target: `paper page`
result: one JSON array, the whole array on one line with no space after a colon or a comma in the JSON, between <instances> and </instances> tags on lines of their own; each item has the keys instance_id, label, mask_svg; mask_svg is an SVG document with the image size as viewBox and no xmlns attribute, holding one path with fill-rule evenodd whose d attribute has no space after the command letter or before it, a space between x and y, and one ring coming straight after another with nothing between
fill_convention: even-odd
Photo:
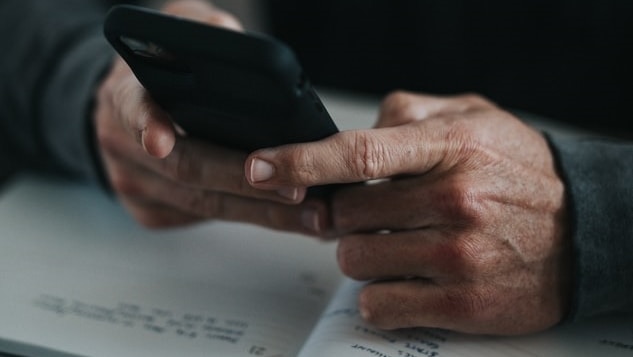
<instances>
[{"instance_id":1,"label":"paper page","mask_svg":"<svg viewBox=\"0 0 633 357\"><path fill-rule=\"evenodd\" d=\"M555 328L542 333L521 337L497 337L465 335L437 329L413 329L394 332L384 331L370 326L362 321L357 308L356 299L362 284L347 279L333 298L331 303L326 309L319 323L298 356L303 357L339 356L356 357L470 357L474 356L489 357L516 357L617 356L633 356L633 316L607 317L584 323Z\"/></svg>"},{"instance_id":2,"label":"paper page","mask_svg":"<svg viewBox=\"0 0 633 357\"><path fill-rule=\"evenodd\" d=\"M302 236L271 231L252 226L216 222L184 229L152 231L141 228L111 199L94 187L26 178L5 189L0 196L0 350L26 356L249 356L295 356L340 281L333 246Z\"/></svg>"}]
</instances>

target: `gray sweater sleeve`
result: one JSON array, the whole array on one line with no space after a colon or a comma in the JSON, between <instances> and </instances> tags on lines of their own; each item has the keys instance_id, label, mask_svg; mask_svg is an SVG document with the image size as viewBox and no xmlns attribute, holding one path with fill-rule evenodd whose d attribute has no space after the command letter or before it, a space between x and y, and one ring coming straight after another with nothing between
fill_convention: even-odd
<instances>
[{"instance_id":1,"label":"gray sweater sleeve","mask_svg":"<svg viewBox=\"0 0 633 357\"><path fill-rule=\"evenodd\" d=\"M575 264L575 286L569 321L576 321L591 316L609 312L633 311L633 144L603 139L573 139L549 136L550 142L558 160L559 166L566 184L570 211Z\"/></svg>"},{"instance_id":2,"label":"gray sweater sleeve","mask_svg":"<svg viewBox=\"0 0 633 357\"><path fill-rule=\"evenodd\" d=\"M0 48L4 49L0 60L0 179L18 170L35 170L78 177L95 178L99 168L92 144L91 109L96 87L101 77L108 69L113 53L103 37L101 27L104 15L110 2L90 0L3 0L0 4Z\"/></svg>"}]
</instances>

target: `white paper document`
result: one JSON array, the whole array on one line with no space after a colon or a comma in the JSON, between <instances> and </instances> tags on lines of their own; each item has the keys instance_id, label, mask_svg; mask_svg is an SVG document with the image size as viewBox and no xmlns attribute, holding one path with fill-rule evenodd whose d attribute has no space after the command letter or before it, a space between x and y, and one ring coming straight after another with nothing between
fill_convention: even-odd
<instances>
[{"instance_id":1,"label":"white paper document","mask_svg":"<svg viewBox=\"0 0 633 357\"><path fill-rule=\"evenodd\" d=\"M114 356L262 356L279 357L346 356L413 357L436 356L633 356L633 320L630 316L608 317L581 324L565 326L536 335L514 338L470 336L434 329L420 329L392 332L378 330L361 321L356 305L357 292L363 284L342 278L335 261L335 244L319 242L311 238L240 224L212 222L188 228L159 231L147 230L136 224L113 199L95 187L23 176L0 193L0 351L28 357L85 356L89 357Z\"/></svg>"}]
</instances>

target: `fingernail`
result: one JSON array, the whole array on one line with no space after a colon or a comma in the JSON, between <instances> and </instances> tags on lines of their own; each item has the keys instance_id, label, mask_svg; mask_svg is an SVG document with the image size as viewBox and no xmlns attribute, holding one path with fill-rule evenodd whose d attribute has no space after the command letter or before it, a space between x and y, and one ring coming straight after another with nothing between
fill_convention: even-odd
<instances>
[{"instance_id":1,"label":"fingernail","mask_svg":"<svg viewBox=\"0 0 633 357\"><path fill-rule=\"evenodd\" d=\"M282 188L278 190L277 191L278 194L283 197L292 200L292 201L296 201L298 197L299 193L299 189L295 187L285 187L287 188Z\"/></svg>"},{"instance_id":2,"label":"fingernail","mask_svg":"<svg viewBox=\"0 0 633 357\"><path fill-rule=\"evenodd\" d=\"M302 213L302 218L301 216L303 226L309 230L318 233L321 229L320 224L319 215L317 210L313 208L306 208Z\"/></svg>"},{"instance_id":3,"label":"fingernail","mask_svg":"<svg viewBox=\"0 0 633 357\"><path fill-rule=\"evenodd\" d=\"M252 160L250 168L250 181L254 183L264 181L269 179L273 177L275 170L274 166L270 163L260 159L256 158Z\"/></svg>"}]
</instances>

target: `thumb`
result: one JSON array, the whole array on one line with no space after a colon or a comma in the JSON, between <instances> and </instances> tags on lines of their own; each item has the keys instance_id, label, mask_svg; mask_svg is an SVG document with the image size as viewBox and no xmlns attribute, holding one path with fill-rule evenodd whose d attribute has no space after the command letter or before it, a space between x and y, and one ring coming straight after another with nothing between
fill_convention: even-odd
<instances>
[{"instance_id":1,"label":"thumb","mask_svg":"<svg viewBox=\"0 0 633 357\"><path fill-rule=\"evenodd\" d=\"M273 189L281 187L304 187L335 183L363 182L369 180L384 178L401 174L417 174L426 172L440 163L445 155L446 145L441 139L443 127L433 128L432 122L426 121L390 128L348 131L336 134L323 140L309 143L286 145L275 148L259 150L250 154L245 163L246 178L252 186L262 189Z\"/></svg>"}]
</instances>

